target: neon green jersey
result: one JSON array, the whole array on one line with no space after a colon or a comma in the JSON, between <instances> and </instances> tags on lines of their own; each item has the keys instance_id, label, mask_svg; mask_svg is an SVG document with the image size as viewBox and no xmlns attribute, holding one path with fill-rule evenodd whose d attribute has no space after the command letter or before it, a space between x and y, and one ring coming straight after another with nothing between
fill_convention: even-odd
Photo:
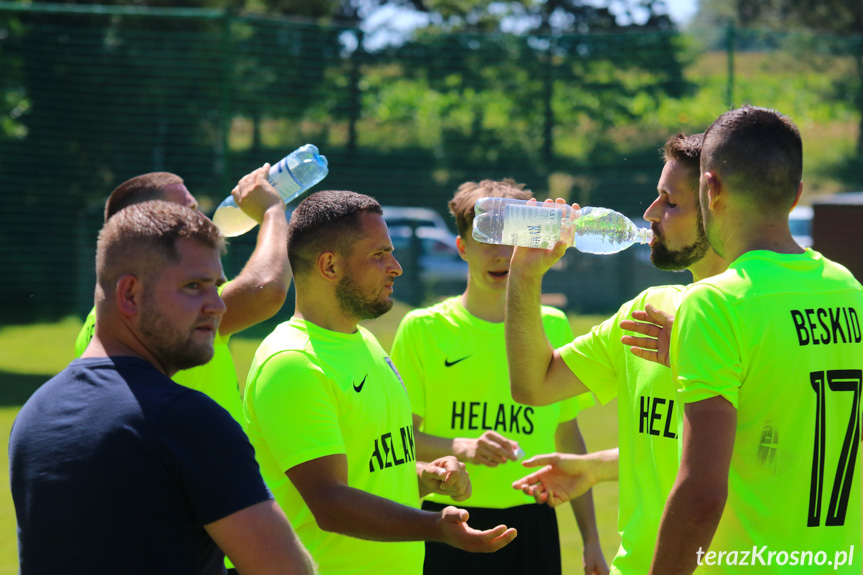
<instances>
[{"instance_id":1,"label":"neon green jersey","mask_svg":"<svg viewBox=\"0 0 863 575\"><path fill-rule=\"evenodd\" d=\"M618 530L621 536L620 546L611 566L611 572L626 575L648 573L652 559L659 526L666 500L674 483L679 465L677 406L674 382L670 368L635 357L620 341L625 332L619 326L621 320L630 319L633 311L644 309L647 302L668 313L675 313L686 286L673 285L650 288L622 306L615 315L560 349L561 357L576 376L604 403L618 397L619 453L619 503Z\"/></svg>"},{"instance_id":2,"label":"neon green jersey","mask_svg":"<svg viewBox=\"0 0 863 575\"><path fill-rule=\"evenodd\" d=\"M373 335L361 327L353 335L333 332L297 318L279 325L261 344L252 363L244 396L244 427L255 449L264 479L304 544L319 565L321 574L369 573L398 575L421 573L424 554L423 542L380 542L357 539L321 530L299 493L287 477L286 471L302 463L329 455L344 454L348 458L348 486L415 508L419 507L419 493L409 399L395 368Z\"/></svg>"},{"instance_id":3,"label":"neon green jersey","mask_svg":"<svg viewBox=\"0 0 863 575\"><path fill-rule=\"evenodd\" d=\"M200 391L210 397L230 413L237 422L241 422L242 414L242 406L235 366L228 344L230 336L225 337L217 333L214 342L214 356L207 364L186 370L179 371L171 378L176 382L186 387ZM75 354L78 358L83 354L93 336L96 320L94 307L88 315L77 337L75 345ZM219 287L220 294L227 283Z\"/></svg>"},{"instance_id":4,"label":"neon green jersey","mask_svg":"<svg viewBox=\"0 0 863 575\"><path fill-rule=\"evenodd\" d=\"M513 401L510 391L503 323L491 323L472 316L462 305L458 296L431 307L412 311L402 320L393 342L392 357L401 373L410 397L413 413L423 418L421 430L427 434L449 438L461 437L476 438L489 429L519 443L527 456L556 452L554 436L559 423L572 420L583 407L595 403L591 394L543 407L522 406ZM465 503L472 507L504 508L533 503L534 499L512 488L511 483L527 474L517 462L509 462L494 468L466 463L472 486L472 495ZM572 339L572 333L566 316L556 309L543 307L543 322L550 341L557 345ZM431 494L426 499L443 504L451 504L452 500L442 495Z\"/></svg>"},{"instance_id":5,"label":"neon green jersey","mask_svg":"<svg viewBox=\"0 0 863 575\"><path fill-rule=\"evenodd\" d=\"M729 553L766 548L761 557L756 573L861 573L861 488L859 464L861 377L863 366L860 319L863 314L863 288L846 269L809 249L799 256L765 251L750 251L733 262L725 273L692 285L687 291L677 314L672 335L672 359L682 402L691 403L722 395L737 409L737 427L729 475L728 499L710 550ZM741 573L739 554L704 572ZM853 546L859 552L843 566L823 564ZM826 555L820 565L813 555L820 551ZM768 560L768 552L779 553Z\"/></svg>"}]
</instances>

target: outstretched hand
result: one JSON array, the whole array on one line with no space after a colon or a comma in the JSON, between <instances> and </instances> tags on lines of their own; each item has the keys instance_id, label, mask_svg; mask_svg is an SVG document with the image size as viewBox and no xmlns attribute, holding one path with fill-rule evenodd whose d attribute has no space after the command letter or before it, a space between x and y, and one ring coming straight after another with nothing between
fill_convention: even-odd
<instances>
[{"instance_id":1,"label":"outstretched hand","mask_svg":"<svg viewBox=\"0 0 863 575\"><path fill-rule=\"evenodd\" d=\"M551 507L555 507L578 497L588 491L597 481L590 460L581 455L557 453L535 456L521 463L526 467L543 467L539 470L512 483L513 489L520 489L526 494L534 497L537 503L546 503Z\"/></svg>"},{"instance_id":2,"label":"outstretched hand","mask_svg":"<svg viewBox=\"0 0 863 575\"><path fill-rule=\"evenodd\" d=\"M456 548L475 553L489 553L497 551L512 542L517 535L516 530L501 524L492 529L481 531L471 528L467 523L470 514L465 510L449 506L442 510L438 523L442 533L442 541Z\"/></svg>"},{"instance_id":3,"label":"outstretched hand","mask_svg":"<svg viewBox=\"0 0 863 575\"><path fill-rule=\"evenodd\" d=\"M634 311L632 315L634 320L622 320L620 326L623 330L637 332L645 337L626 335L621 338L622 344L631 346L631 352L638 357L670 367L670 339L674 319L674 315L665 312L656 308L648 303L643 311Z\"/></svg>"},{"instance_id":4,"label":"outstretched hand","mask_svg":"<svg viewBox=\"0 0 863 575\"><path fill-rule=\"evenodd\" d=\"M453 456L445 456L424 465L419 476L422 489L425 493L436 493L451 497L455 501L462 501L469 498L471 494L471 485L468 473L464 464L460 462Z\"/></svg>"}]
</instances>

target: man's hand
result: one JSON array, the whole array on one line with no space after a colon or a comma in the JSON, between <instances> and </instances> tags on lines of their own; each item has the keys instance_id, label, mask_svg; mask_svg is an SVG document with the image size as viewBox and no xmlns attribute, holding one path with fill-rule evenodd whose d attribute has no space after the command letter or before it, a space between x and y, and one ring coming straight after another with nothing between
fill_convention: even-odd
<instances>
[{"instance_id":1,"label":"man's hand","mask_svg":"<svg viewBox=\"0 0 863 575\"><path fill-rule=\"evenodd\" d=\"M605 559L600 545L598 539L593 541L585 542L583 554L583 566L585 575L608 575L610 571Z\"/></svg>"},{"instance_id":2,"label":"man's hand","mask_svg":"<svg viewBox=\"0 0 863 575\"><path fill-rule=\"evenodd\" d=\"M455 501L463 501L471 496L471 486L469 476L464 464L459 461L453 456L446 456L424 464L419 474L421 496L431 493L436 493L451 497Z\"/></svg>"},{"instance_id":3,"label":"man's hand","mask_svg":"<svg viewBox=\"0 0 863 575\"><path fill-rule=\"evenodd\" d=\"M656 308L648 303L643 311L634 311L632 317L638 321L628 320L621 321L620 326L623 330L631 331L642 334L644 337L626 335L621 338L622 344L631 346L631 352L638 357L670 367L670 340L674 316Z\"/></svg>"},{"instance_id":4,"label":"man's hand","mask_svg":"<svg viewBox=\"0 0 863 575\"><path fill-rule=\"evenodd\" d=\"M515 539L517 533L514 528L508 528L504 525L500 525L492 529L484 531L475 530L466 524L470 514L465 510L450 506L442 510L438 525L442 534L441 541L461 550L476 553L489 553L497 551L507 545Z\"/></svg>"},{"instance_id":5,"label":"man's hand","mask_svg":"<svg viewBox=\"0 0 863 575\"><path fill-rule=\"evenodd\" d=\"M455 439L453 443L454 453L459 460L474 464L492 467L505 463L509 460L516 461L515 451L519 448L518 443L507 439L495 431L489 430L476 439L460 438Z\"/></svg>"},{"instance_id":6,"label":"man's hand","mask_svg":"<svg viewBox=\"0 0 863 575\"><path fill-rule=\"evenodd\" d=\"M518 246L514 248L511 260L511 272L516 271L526 276L533 277L542 277L565 253L568 246L572 244L573 238L572 228L568 227L563 230L561 238L551 249L533 248ZM549 199L544 202L543 207L559 206L562 210L566 205L565 201L559 198L553 203ZM572 204L572 210L579 210L579 204ZM535 200L530 200L529 204L535 203Z\"/></svg>"},{"instance_id":7,"label":"man's hand","mask_svg":"<svg viewBox=\"0 0 863 575\"><path fill-rule=\"evenodd\" d=\"M551 507L555 507L578 497L588 491L598 480L594 472L590 456L556 453L536 456L522 462L525 467L545 467L512 483L512 487L534 497L537 503L546 503Z\"/></svg>"},{"instance_id":8,"label":"man's hand","mask_svg":"<svg viewBox=\"0 0 863 575\"><path fill-rule=\"evenodd\" d=\"M267 163L242 178L231 192L235 202L246 214L260 224L263 220L264 214L271 207L279 205L281 210L284 210L284 203L276 190L268 181L268 176L271 165Z\"/></svg>"}]
</instances>

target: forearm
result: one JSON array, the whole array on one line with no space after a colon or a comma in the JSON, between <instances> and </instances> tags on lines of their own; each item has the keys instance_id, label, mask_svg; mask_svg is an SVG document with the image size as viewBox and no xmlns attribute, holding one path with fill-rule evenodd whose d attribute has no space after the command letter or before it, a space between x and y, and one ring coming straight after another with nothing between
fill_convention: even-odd
<instances>
[{"instance_id":1,"label":"forearm","mask_svg":"<svg viewBox=\"0 0 863 575\"><path fill-rule=\"evenodd\" d=\"M612 449L590 453L588 456L591 462L593 475L595 476L595 484L605 481L617 481L619 477L619 448Z\"/></svg>"},{"instance_id":2,"label":"forearm","mask_svg":"<svg viewBox=\"0 0 863 575\"><path fill-rule=\"evenodd\" d=\"M528 276L515 269L511 269L507 287L505 333L507 358L509 369L511 391L514 399L521 403L538 405L550 403L554 400L545 397L544 380L553 359L553 349L549 343L542 325L541 304L541 289L542 277Z\"/></svg>"},{"instance_id":3,"label":"forearm","mask_svg":"<svg viewBox=\"0 0 863 575\"><path fill-rule=\"evenodd\" d=\"M286 292L291 280L291 271L287 257L287 229L288 225L283 206L279 204L269 208L265 213L259 231L255 249L237 279L246 278L260 289Z\"/></svg>"},{"instance_id":4,"label":"forearm","mask_svg":"<svg viewBox=\"0 0 863 575\"><path fill-rule=\"evenodd\" d=\"M660 526L654 557L650 572L653 575L687 575L692 573L698 565L699 554L707 551L722 515L727 493L720 488L711 490L694 486L692 480L684 480L675 485L669 497Z\"/></svg>"},{"instance_id":5,"label":"forearm","mask_svg":"<svg viewBox=\"0 0 863 575\"><path fill-rule=\"evenodd\" d=\"M590 543L599 541L599 536L595 513L595 509L592 494L592 490L589 490L582 495L569 502L572 509L582 540L585 545Z\"/></svg>"},{"instance_id":6,"label":"forearm","mask_svg":"<svg viewBox=\"0 0 863 575\"><path fill-rule=\"evenodd\" d=\"M570 501L575 518L584 543L598 542L599 536L596 521L594 504L591 489L580 496ZM558 451L580 455L587 455L587 447L577 424L577 419L559 424L555 437L555 441Z\"/></svg>"},{"instance_id":7,"label":"forearm","mask_svg":"<svg viewBox=\"0 0 863 575\"><path fill-rule=\"evenodd\" d=\"M228 284L222 294L227 309L220 325L220 335L230 335L270 318L280 309L285 300L292 276L286 250L287 234L287 221L280 203L269 208L264 214L258 235L256 247L240 274Z\"/></svg>"},{"instance_id":8,"label":"forearm","mask_svg":"<svg viewBox=\"0 0 863 575\"><path fill-rule=\"evenodd\" d=\"M439 526L440 515L411 507L346 486L329 489L327 496L311 507L317 523L322 530L341 534L362 539L378 541L441 541L443 536Z\"/></svg>"},{"instance_id":9,"label":"forearm","mask_svg":"<svg viewBox=\"0 0 863 575\"><path fill-rule=\"evenodd\" d=\"M416 450L416 456L418 461L432 461L439 458L452 455L457 457L461 461L465 461L463 455L459 456L457 443L458 439L442 437L428 434L415 430L414 435Z\"/></svg>"}]
</instances>

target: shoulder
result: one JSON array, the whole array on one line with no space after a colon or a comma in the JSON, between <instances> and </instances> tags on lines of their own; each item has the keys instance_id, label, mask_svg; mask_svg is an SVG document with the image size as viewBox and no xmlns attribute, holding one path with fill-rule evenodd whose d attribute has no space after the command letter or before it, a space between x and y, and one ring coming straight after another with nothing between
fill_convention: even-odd
<instances>
[{"instance_id":1,"label":"shoulder","mask_svg":"<svg viewBox=\"0 0 863 575\"><path fill-rule=\"evenodd\" d=\"M811 252L813 259L817 261L820 260L825 270L825 277L840 282L846 283L853 289L863 289L860 282L845 266L827 258L819 253L812 250L807 250L807 252Z\"/></svg>"},{"instance_id":2,"label":"shoulder","mask_svg":"<svg viewBox=\"0 0 863 575\"><path fill-rule=\"evenodd\" d=\"M731 300L735 298L735 294L745 293L746 288L752 284L751 274L744 268L735 268L731 267L725 271L717 275L696 282L687 287L684 294L684 300L688 302L698 299L703 300Z\"/></svg>"},{"instance_id":3,"label":"shoulder","mask_svg":"<svg viewBox=\"0 0 863 575\"><path fill-rule=\"evenodd\" d=\"M398 330L401 333L409 333L416 338L421 333L444 329L463 323L462 319L464 312L460 310L457 298L450 298L430 307L416 309L406 314L400 323Z\"/></svg>"},{"instance_id":4,"label":"shoulder","mask_svg":"<svg viewBox=\"0 0 863 575\"><path fill-rule=\"evenodd\" d=\"M414 309L403 317L402 323L433 323L439 321L443 318L452 316L455 312L456 303L457 298L450 298L429 307Z\"/></svg>"},{"instance_id":5,"label":"shoulder","mask_svg":"<svg viewBox=\"0 0 863 575\"><path fill-rule=\"evenodd\" d=\"M557 308L543 305L541 309L542 316L544 321L568 321L566 314L561 310Z\"/></svg>"},{"instance_id":6,"label":"shoulder","mask_svg":"<svg viewBox=\"0 0 863 575\"><path fill-rule=\"evenodd\" d=\"M621 319L629 319L634 311L643 310L648 303L660 310L672 313L676 310L684 294L689 286L678 284L670 284L672 285L653 286L644 290L632 299L622 304L616 313L606 321L618 322Z\"/></svg>"}]
</instances>

